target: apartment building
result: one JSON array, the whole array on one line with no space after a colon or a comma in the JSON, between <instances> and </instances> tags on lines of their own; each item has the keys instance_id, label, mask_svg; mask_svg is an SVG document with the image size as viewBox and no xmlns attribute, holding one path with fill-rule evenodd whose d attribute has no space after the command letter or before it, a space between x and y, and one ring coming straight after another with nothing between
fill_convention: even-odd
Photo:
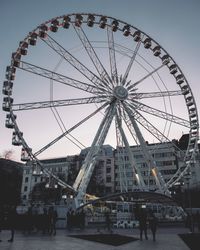
<instances>
[{"instance_id":1,"label":"apartment building","mask_svg":"<svg viewBox=\"0 0 200 250\"><path fill-rule=\"evenodd\" d=\"M136 179L133 170L133 168L130 163L129 156L125 149L125 148L115 149L109 145L104 145L98 155L96 165L87 190L88 193L92 193L96 195L102 196L117 192L131 191L138 190ZM180 145L183 154L185 146L187 149L187 136L184 135L179 141L168 142L164 143L150 143L146 142L148 150L152 157L155 164L162 176L165 182L168 182L177 170L177 169L183 165L183 159L178 152L174 144ZM48 169L49 171L58 176L67 183L72 186L75 180L81 166L90 148L85 148L77 155L68 156L60 158L48 159L42 161ZM36 172L28 163L24 166L21 195L23 203L29 202L30 195L35 185L44 182L48 184L49 176L43 173ZM140 171L145 183L149 190L155 190L156 186L155 180L153 177L145 159L140 146L130 146L136 164ZM198 153L191 172L191 187L193 186L200 185L200 157Z\"/></svg>"},{"instance_id":2,"label":"apartment building","mask_svg":"<svg viewBox=\"0 0 200 250\"><path fill-rule=\"evenodd\" d=\"M163 178L166 183L173 175L177 171L178 165L177 158L175 153L175 149L172 143L169 142L165 143L149 144L147 141L147 150L151 155L153 159L155 165L160 172ZM115 186L116 192L122 192L138 190L136 178L133 170L133 166L131 166L128 153L125 149L116 149L114 153L115 163ZM131 146L131 150L136 165L139 169L142 177L149 190L155 190L156 186L156 182L152 175L140 146Z\"/></svg>"}]
</instances>

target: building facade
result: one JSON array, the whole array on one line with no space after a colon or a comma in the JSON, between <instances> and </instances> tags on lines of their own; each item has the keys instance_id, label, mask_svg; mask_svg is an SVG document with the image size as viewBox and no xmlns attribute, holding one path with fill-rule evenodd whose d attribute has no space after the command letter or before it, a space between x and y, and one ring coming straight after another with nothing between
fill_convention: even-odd
<instances>
[{"instance_id":1,"label":"building facade","mask_svg":"<svg viewBox=\"0 0 200 250\"><path fill-rule=\"evenodd\" d=\"M52 184L51 181L50 176L47 174L42 172L37 166L33 166L31 162L27 162L23 167L23 174L21 190L21 199L23 204L25 204L29 203L31 198L31 194L35 186L40 184L43 183L46 185L46 188L50 188L48 187ZM48 169L49 172L54 174L60 178L64 181L67 181L69 173L69 167L72 156L70 157L66 157L50 159L43 160L40 162L44 164L46 169Z\"/></svg>"},{"instance_id":2,"label":"building facade","mask_svg":"<svg viewBox=\"0 0 200 250\"><path fill-rule=\"evenodd\" d=\"M102 149L101 150L98 155L94 171L87 189L88 193L92 193L99 196L105 196L115 192L115 176L114 163L114 159L113 155L114 149L109 145L103 145ZM90 148L85 148L87 149L82 150L80 154L83 158L85 158Z\"/></svg>"},{"instance_id":3,"label":"building facade","mask_svg":"<svg viewBox=\"0 0 200 250\"><path fill-rule=\"evenodd\" d=\"M178 165L177 158L175 153L175 149L171 143L167 143L147 144L147 148L153 159L156 166L163 177L164 181L167 182L173 175L177 171ZM124 192L138 190L136 178L133 171L133 167L130 163L128 154L126 150L118 150L116 149L114 154L115 160L115 182L116 192ZM150 170L143 154L140 146L132 146L131 151L133 155L135 163L140 170L141 176L143 177L145 185L147 185L148 189L154 191L156 188L156 183Z\"/></svg>"},{"instance_id":4,"label":"building facade","mask_svg":"<svg viewBox=\"0 0 200 250\"><path fill-rule=\"evenodd\" d=\"M108 145L104 145L101 150L97 158L96 165L87 189L87 192L98 196L105 196L117 192L122 192L138 190L136 179L133 170L133 166L131 166L128 154L125 149L115 149ZM185 146L187 149L187 136L177 141L162 143L147 143L148 150L152 157L157 168L161 174L165 182L168 182L179 168L184 165L183 156L181 156L174 145L180 146L183 154ZM90 148L86 148L80 152L80 155L76 155L52 159L48 159L41 161L49 171L57 176L68 184L72 186L87 154ZM42 183L46 183L47 187L52 184L48 175L37 171L29 165L29 162L24 166L21 193L22 203L28 203L31 197L30 195L35 185ZM135 162L140 170L141 174L148 189L154 191L156 188L156 183L153 177L140 147L141 146L131 146L131 151ZM191 169L191 174L190 187L200 186L200 156L198 152L196 159Z\"/></svg>"}]
</instances>

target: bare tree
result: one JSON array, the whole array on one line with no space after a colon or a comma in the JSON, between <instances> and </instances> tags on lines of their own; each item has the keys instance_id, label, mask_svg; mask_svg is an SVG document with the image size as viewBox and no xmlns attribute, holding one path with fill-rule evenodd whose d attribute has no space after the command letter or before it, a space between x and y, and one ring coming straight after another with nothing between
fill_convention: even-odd
<instances>
[{"instance_id":1,"label":"bare tree","mask_svg":"<svg viewBox=\"0 0 200 250\"><path fill-rule=\"evenodd\" d=\"M11 150L4 150L2 154L1 155L2 158L9 159L11 160L13 157L14 151L10 149Z\"/></svg>"}]
</instances>

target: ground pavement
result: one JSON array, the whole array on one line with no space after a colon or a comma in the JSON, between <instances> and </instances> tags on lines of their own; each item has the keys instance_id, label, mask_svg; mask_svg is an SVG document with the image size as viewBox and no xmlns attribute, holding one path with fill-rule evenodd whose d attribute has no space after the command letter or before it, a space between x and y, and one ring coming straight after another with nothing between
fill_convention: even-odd
<instances>
[{"instance_id":1,"label":"ground pavement","mask_svg":"<svg viewBox=\"0 0 200 250\"><path fill-rule=\"evenodd\" d=\"M102 229L98 233L96 229L74 230L70 232L66 230L57 230L56 236L43 235L40 232L36 233L31 233L30 235L26 235L19 231L15 233L14 243L7 242L10 236L10 231L2 231L0 234L0 238L3 242L0 242L0 249L3 250L103 250L122 250L142 250L146 249L151 250L190 250L187 246L181 239L178 234L188 233L188 229L181 227L166 227L158 228L157 237L156 242L153 242L150 232L148 232L148 240L139 241L139 229L114 229L113 234L125 235L128 236L133 237L137 240L117 246L107 245L109 244L95 242L72 237L72 235L81 235L85 234L87 235L96 234L100 235L109 233Z\"/></svg>"}]
</instances>

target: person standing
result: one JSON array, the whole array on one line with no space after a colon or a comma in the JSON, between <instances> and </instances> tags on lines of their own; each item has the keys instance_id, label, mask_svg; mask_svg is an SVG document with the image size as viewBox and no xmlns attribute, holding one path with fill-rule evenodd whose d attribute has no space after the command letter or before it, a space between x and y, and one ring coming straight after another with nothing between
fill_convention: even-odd
<instances>
[{"instance_id":1,"label":"person standing","mask_svg":"<svg viewBox=\"0 0 200 250\"><path fill-rule=\"evenodd\" d=\"M149 226L153 236L153 241L156 241L156 237L157 225L158 221L157 223L157 219L155 215L151 209L150 209L148 214L148 218Z\"/></svg>"},{"instance_id":2,"label":"person standing","mask_svg":"<svg viewBox=\"0 0 200 250\"><path fill-rule=\"evenodd\" d=\"M199 210L196 215L196 219L198 232L200 232L200 215Z\"/></svg>"},{"instance_id":3,"label":"person standing","mask_svg":"<svg viewBox=\"0 0 200 250\"><path fill-rule=\"evenodd\" d=\"M11 236L9 240L7 241L9 242L13 242L14 238L15 230L16 225L17 227L17 218L16 207L13 205L9 207L8 214L8 228L9 228L11 232Z\"/></svg>"},{"instance_id":4,"label":"person standing","mask_svg":"<svg viewBox=\"0 0 200 250\"><path fill-rule=\"evenodd\" d=\"M53 235L56 235L56 224L58 217L57 211L54 207L53 212L53 216L52 220L53 226Z\"/></svg>"},{"instance_id":5,"label":"person standing","mask_svg":"<svg viewBox=\"0 0 200 250\"><path fill-rule=\"evenodd\" d=\"M146 210L145 208L141 208L139 212L139 222L140 238L141 242L143 239L143 233L144 231L145 239L148 240L147 231L147 215Z\"/></svg>"},{"instance_id":6,"label":"person standing","mask_svg":"<svg viewBox=\"0 0 200 250\"><path fill-rule=\"evenodd\" d=\"M47 234L45 233L48 232L48 225L49 227L48 222L48 215L47 210L44 206L43 210L43 214L41 218L42 218L42 222L41 220L42 226L42 230L43 234Z\"/></svg>"},{"instance_id":7,"label":"person standing","mask_svg":"<svg viewBox=\"0 0 200 250\"><path fill-rule=\"evenodd\" d=\"M72 209L70 208L67 212L67 228L70 232L71 228L72 225L71 224L71 217Z\"/></svg>"},{"instance_id":8,"label":"person standing","mask_svg":"<svg viewBox=\"0 0 200 250\"><path fill-rule=\"evenodd\" d=\"M106 227L109 232L113 231L111 229L111 224L110 211L106 211L105 213L105 217Z\"/></svg>"},{"instance_id":9,"label":"person standing","mask_svg":"<svg viewBox=\"0 0 200 250\"><path fill-rule=\"evenodd\" d=\"M49 234L51 235L53 235L51 234L56 235L56 223L58 215L57 216L57 211L52 207L50 207L48 212L49 228Z\"/></svg>"},{"instance_id":10,"label":"person standing","mask_svg":"<svg viewBox=\"0 0 200 250\"><path fill-rule=\"evenodd\" d=\"M4 206L0 205L0 232L1 232L3 228L4 216L4 212L3 207ZM1 238L0 241L1 242L2 242Z\"/></svg>"},{"instance_id":11,"label":"person standing","mask_svg":"<svg viewBox=\"0 0 200 250\"><path fill-rule=\"evenodd\" d=\"M85 227L85 213L83 209L82 209L80 213L80 225L81 229L84 229Z\"/></svg>"}]
</instances>

